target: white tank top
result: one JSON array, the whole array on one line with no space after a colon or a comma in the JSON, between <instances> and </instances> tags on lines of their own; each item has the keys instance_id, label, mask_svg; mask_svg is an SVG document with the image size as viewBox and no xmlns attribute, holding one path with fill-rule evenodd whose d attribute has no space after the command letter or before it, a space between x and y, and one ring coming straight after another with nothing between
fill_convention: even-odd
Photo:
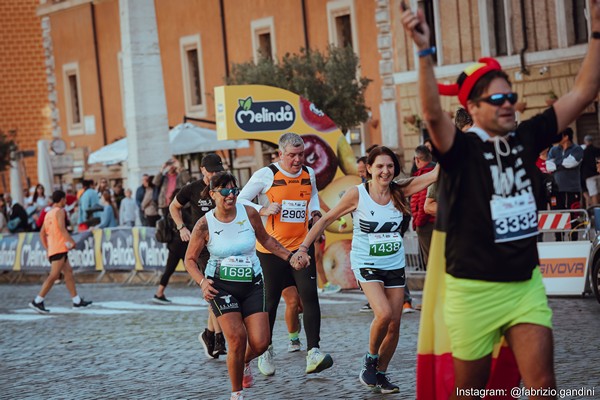
<instances>
[{"instance_id":1,"label":"white tank top","mask_svg":"<svg viewBox=\"0 0 600 400\"><path fill-rule=\"evenodd\" d=\"M352 214L354 223L352 245L350 254L352 269L371 268L386 270L405 268L405 254L404 247L400 232L403 215L393 204L391 200L387 205L381 205L376 203L365 189L364 184L357 185L359 195L358 206Z\"/></svg>"},{"instance_id":2,"label":"white tank top","mask_svg":"<svg viewBox=\"0 0 600 400\"><path fill-rule=\"evenodd\" d=\"M209 239L207 246L210 256L205 272L206 276L214 277L216 268L224 258L232 256L242 256L247 257L252 264L254 276L261 274L262 270L259 259L256 254L256 237L254 229L250 222L244 204L236 203L236 216L234 220L228 223L221 222L214 217L214 209L205 214L209 231Z\"/></svg>"}]
</instances>

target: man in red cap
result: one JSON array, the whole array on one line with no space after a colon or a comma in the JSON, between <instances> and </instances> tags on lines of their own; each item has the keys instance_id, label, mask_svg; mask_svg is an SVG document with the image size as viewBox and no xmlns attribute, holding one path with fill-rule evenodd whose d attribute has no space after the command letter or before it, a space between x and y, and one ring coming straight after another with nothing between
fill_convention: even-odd
<instances>
[{"instance_id":1,"label":"man in red cap","mask_svg":"<svg viewBox=\"0 0 600 400\"><path fill-rule=\"evenodd\" d=\"M535 169L535 162L540 152L556 141L558 133L564 130L598 95L600 85L600 0L591 0L589 13L593 33L588 45L588 50L572 89L542 113L516 126L515 109L517 94L512 91L510 81L495 59L483 58L463 72L455 85L440 87L440 93L456 95L472 117L474 125L467 133L461 134L441 107L431 54L436 50L430 46L430 31L422 11L415 15L409 10L403 11L401 18L406 32L413 40L418 50L418 86L423 116L435 148L434 153L442 167L438 184L437 230L446 231L445 248L446 263L444 319L450 336L456 387L452 395L453 399L467 392L459 389L484 389L489 376L494 342L503 334L513 351L525 388L556 388L553 364L553 338L551 322L552 313L548 306L540 271L536 244L537 228L537 213L535 195L541 192L541 183Z\"/></svg>"}]
</instances>

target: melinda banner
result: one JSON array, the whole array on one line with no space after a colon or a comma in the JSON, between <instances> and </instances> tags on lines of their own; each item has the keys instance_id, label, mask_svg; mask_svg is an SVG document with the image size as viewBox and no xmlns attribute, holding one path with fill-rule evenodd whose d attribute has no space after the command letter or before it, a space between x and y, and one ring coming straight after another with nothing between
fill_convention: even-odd
<instances>
[{"instance_id":1,"label":"melinda banner","mask_svg":"<svg viewBox=\"0 0 600 400\"><path fill-rule=\"evenodd\" d=\"M165 244L157 242L154 238L155 228L141 227L139 228L114 228L77 233L72 235L77 245L68 254L69 261L74 270L81 271L103 271L157 270L165 267L168 254L168 250ZM50 264L48 260L47 253L41 243L39 233L4 234L0 234L0 271L46 272L50 270ZM185 271L184 264L180 262L176 271Z\"/></svg>"}]
</instances>

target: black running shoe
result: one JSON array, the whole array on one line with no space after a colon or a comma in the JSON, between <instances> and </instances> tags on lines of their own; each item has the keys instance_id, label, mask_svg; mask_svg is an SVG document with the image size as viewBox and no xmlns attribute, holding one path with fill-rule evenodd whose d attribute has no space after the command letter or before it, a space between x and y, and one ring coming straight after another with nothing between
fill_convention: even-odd
<instances>
[{"instance_id":1,"label":"black running shoe","mask_svg":"<svg viewBox=\"0 0 600 400\"><path fill-rule=\"evenodd\" d=\"M398 386L391 383L387 377L388 376L384 373L377 373L376 376L377 383L376 388L383 394L399 393L399 388Z\"/></svg>"},{"instance_id":2,"label":"black running shoe","mask_svg":"<svg viewBox=\"0 0 600 400\"><path fill-rule=\"evenodd\" d=\"M78 304L73 303L73 308L84 308L89 306L94 302L90 301L87 301L82 298Z\"/></svg>"},{"instance_id":3,"label":"black running shoe","mask_svg":"<svg viewBox=\"0 0 600 400\"><path fill-rule=\"evenodd\" d=\"M223 333L216 333L215 336L215 341L214 348L212 353L213 357L217 358L220 355L225 355L227 354L226 345L225 339Z\"/></svg>"},{"instance_id":4,"label":"black running shoe","mask_svg":"<svg viewBox=\"0 0 600 400\"><path fill-rule=\"evenodd\" d=\"M198 335L198 339L203 346L206 357L210 359L218 358L218 354L214 357L213 353L215 345L215 333L206 329Z\"/></svg>"},{"instance_id":5,"label":"black running shoe","mask_svg":"<svg viewBox=\"0 0 600 400\"><path fill-rule=\"evenodd\" d=\"M50 313L50 310L45 308L44 303L43 301L39 303L36 303L35 300L32 300L29 304L28 306L37 312L41 314L46 314Z\"/></svg>"},{"instance_id":6,"label":"black running shoe","mask_svg":"<svg viewBox=\"0 0 600 400\"><path fill-rule=\"evenodd\" d=\"M164 305L172 304L171 300L169 300L163 295L159 297L156 295L155 294L152 300L154 303Z\"/></svg>"},{"instance_id":7,"label":"black running shoe","mask_svg":"<svg viewBox=\"0 0 600 400\"><path fill-rule=\"evenodd\" d=\"M363 369L361 371L359 375L360 382L364 385L371 388L375 387L378 382L376 377L377 371L378 358L372 358L367 354L365 356Z\"/></svg>"}]
</instances>

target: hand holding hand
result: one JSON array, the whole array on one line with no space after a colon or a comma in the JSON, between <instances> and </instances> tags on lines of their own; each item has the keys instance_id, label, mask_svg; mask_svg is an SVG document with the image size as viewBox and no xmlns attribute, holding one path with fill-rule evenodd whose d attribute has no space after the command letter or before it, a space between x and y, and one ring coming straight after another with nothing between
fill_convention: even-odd
<instances>
[{"instance_id":1,"label":"hand holding hand","mask_svg":"<svg viewBox=\"0 0 600 400\"><path fill-rule=\"evenodd\" d=\"M200 288L202 289L204 299L207 301L214 299L215 295L218 294L218 290L216 289L212 286L214 282L214 281L208 278L204 278L201 282L200 284Z\"/></svg>"},{"instance_id":2,"label":"hand holding hand","mask_svg":"<svg viewBox=\"0 0 600 400\"><path fill-rule=\"evenodd\" d=\"M302 251L299 250L293 255L290 261L291 266L296 270L299 270L308 266L310 262L310 257L306 252Z\"/></svg>"}]
</instances>

